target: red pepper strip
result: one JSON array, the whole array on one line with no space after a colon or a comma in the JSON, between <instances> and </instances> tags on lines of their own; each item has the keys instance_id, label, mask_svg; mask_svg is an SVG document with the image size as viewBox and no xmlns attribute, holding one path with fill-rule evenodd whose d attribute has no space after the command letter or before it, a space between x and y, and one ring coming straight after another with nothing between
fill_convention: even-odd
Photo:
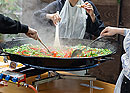
<instances>
[{"instance_id":1,"label":"red pepper strip","mask_svg":"<svg viewBox=\"0 0 130 93\"><path fill-rule=\"evenodd\" d=\"M45 54L48 56L52 56L52 54Z\"/></svg>"},{"instance_id":2,"label":"red pepper strip","mask_svg":"<svg viewBox=\"0 0 130 93\"><path fill-rule=\"evenodd\" d=\"M50 52L53 53L53 57L56 57L58 53L55 51Z\"/></svg>"},{"instance_id":3,"label":"red pepper strip","mask_svg":"<svg viewBox=\"0 0 130 93\"><path fill-rule=\"evenodd\" d=\"M39 48L36 48L30 47L30 49L37 50L39 50Z\"/></svg>"},{"instance_id":4,"label":"red pepper strip","mask_svg":"<svg viewBox=\"0 0 130 93\"><path fill-rule=\"evenodd\" d=\"M19 51L15 54L17 54L21 55L21 52Z\"/></svg>"},{"instance_id":5,"label":"red pepper strip","mask_svg":"<svg viewBox=\"0 0 130 93\"><path fill-rule=\"evenodd\" d=\"M69 51L69 53L68 57L70 58L72 54L72 51Z\"/></svg>"},{"instance_id":6,"label":"red pepper strip","mask_svg":"<svg viewBox=\"0 0 130 93\"><path fill-rule=\"evenodd\" d=\"M85 54L84 57L87 57L87 54Z\"/></svg>"},{"instance_id":7,"label":"red pepper strip","mask_svg":"<svg viewBox=\"0 0 130 93\"><path fill-rule=\"evenodd\" d=\"M65 53L64 58L70 58L71 56L71 52L67 52L69 53Z\"/></svg>"},{"instance_id":8,"label":"red pepper strip","mask_svg":"<svg viewBox=\"0 0 130 93\"><path fill-rule=\"evenodd\" d=\"M59 58L61 58L61 56L56 56Z\"/></svg>"},{"instance_id":9,"label":"red pepper strip","mask_svg":"<svg viewBox=\"0 0 130 93\"><path fill-rule=\"evenodd\" d=\"M24 50L22 51L22 55L29 56L30 56L30 54L26 54L26 51L28 53L30 51Z\"/></svg>"},{"instance_id":10,"label":"red pepper strip","mask_svg":"<svg viewBox=\"0 0 130 93\"><path fill-rule=\"evenodd\" d=\"M36 54L32 56L40 57L40 55L45 56L41 54L39 55L40 54Z\"/></svg>"},{"instance_id":11,"label":"red pepper strip","mask_svg":"<svg viewBox=\"0 0 130 93\"><path fill-rule=\"evenodd\" d=\"M68 56L67 52L66 54L65 52L64 58L67 58Z\"/></svg>"}]
</instances>

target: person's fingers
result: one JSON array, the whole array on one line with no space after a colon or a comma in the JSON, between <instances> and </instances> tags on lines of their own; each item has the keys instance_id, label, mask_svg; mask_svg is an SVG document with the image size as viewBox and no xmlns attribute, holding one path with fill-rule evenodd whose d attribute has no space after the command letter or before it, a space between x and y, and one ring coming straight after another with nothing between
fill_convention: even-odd
<instances>
[{"instance_id":1,"label":"person's fingers","mask_svg":"<svg viewBox=\"0 0 130 93\"><path fill-rule=\"evenodd\" d=\"M32 37L29 33L25 35L29 36L28 37L32 38Z\"/></svg>"},{"instance_id":2,"label":"person's fingers","mask_svg":"<svg viewBox=\"0 0 130 93\"><path fill-rule=\"evenodd\" d=\"M55 22L54 20L53 22L56 27L57 23L56 20Z\"/></svg>"},{"instance_id":3,"label":"person's fingers","mask_svg":"<svg viewBox=\"0 0 130 93\"><path fill-rule=\"evenodd\" d=\"M55 13L53 17L53 21L54 25L58 25L57 24L61 19L59 15L60 14Z\"/></svg>"},{"instance_id":4,"label":"person's fingers","mask_svg":"<svg viewBox=\"0 0 130 93\"><path fill-rule=\"evenodd\" d=\"M35 38L35 40L38 40L38 37L40 36L36 35Z\"/></svg>"},{"instance_id":5,"label":"person's fingers","mask_svg":"<svg viewBox=\"0 0 130 93\"><path fill-rule=\"evenodd\" d=\"M87 10L93 10L93 8L89 6L85 7Z\"/></svg>"},{"instance_id":6,"label":"person's fingers","mask_svg":"<svg viewBox=\"0 0 130 93\"><path fill-rule=\"evenodd\" d=\"M33 29L34 28L29 28L28 32L26 34L27 36L36 40L37 40L38 36L37 30Z\"/></svg>"},{"instance_id":7,"label":"person's fingers","mask_svg":"<svg viewBox=\"0 0 130 93\"><path fill-rule=\"evenodd\" d=\"M105 36L107 32L108 33L109 32L107 26L100 34L101 36Z\"/></svg>"},{"instance_id":8,"label":"person's fingers","mask_svg":"<svg viewBox=\"0 0 130 93\"><path fill-rule=\"evenodd\" d=\"M36 40L38 39L36 34L32 35L31 33L30 35L31 37Z\"/></svg>"},{"instance_id":9,"label":"person's fingers","mask_svg":"<svg viewBox=\"0 0 130 93\"><path fill-rule=\"evenodd\" d=\"M88 10L93 10L93 8L90 4L89 7L87 4L84 8Z\"/></svg>"},{"instance_id":10,"label":"person's fingers","mask_svg":"<svg viewBox=\"0 0 130 93\"><path fill-rule=\"evenodd\" d=\"M87 1L84 3L86 5L90 3Z\"/></svg>"},{"instance_id":11,"label":"person's fingers","mask_svg":"<svg viewBox=\"0 0 130 93\"><path fill-rule=\"evenodd\" d=\"M111 29L107 29L107 28L103 30L100 35L103 36L112 36L116 34L112 32L114 31L111 31Z\"/></svg>"},{"instance_id":12,"label":"person's fingers","mask_svg":"<svg viewBox=\"0 0 130 93\"><path fill-rule=\"evenodd\" d=\"M34 34L34 39L37 40L38 39L38 35L36 31Z\"/></svg>"},{"instance_id":13,"label":"person's fingers","mask_svg":"<svg viewBox=\"0 0 130 93\"><path fill-rule=\"evenodd\" d=\"M84 6L84 8L87 12L87 13L91 14L89 13L93 13L93 7L89 2L88 4Z\"/></svg>"},{"instance_id":14,"label":"person's fingers","mask_svg":"<svg viewBox=\"0 0 130 93\"><path fill-rule=\"evenodd\" d=\"M100 36L111 36L111 34L109 33L104 33Z\"/></svg>"},{"instance_id":15,"label":"person's fingers","mask_svg":"<svg viewBox=\"0 0 130 93\"><path fill-rule=\"evenodd\" d=\"M30 34L29 36L34 39L37 40L38 39L38 35L36 34Z\"/></svg>"},{"instance_id":16,"label":"person's fingers","mask_svg":"<svg viewBox=\"0 0 130 93\"><path fill-rule=\"evenodd\" d=\"M56 13L55 17L56 17L55 21L58 22L59 21L59 17Z\"/></svg>"},{"instance_id":17,"label":"person's fingers","mask_svg":"<svg viewBox=\"0 0 130 93\"><path fill-rule=\"evenodd\" d=\"M99 35L104 36L107 34L107 31L102 31L104 32L100 32L102 33Z\"/></svg>"},{"instance_id":18,"label":"person's fingers","mask_svg":"<svg viewBox=\"0 0 130 93\"><path fill-rule=\"evenodd\" d=\"M60 15L58 13L57 15L57 20L60 21L61 19Z\"/></svg>"},{"instance_id":19,"label":"person's fingers","mask_svg":"<svg viewBox=\"0 0 130 93\"><path fill-rule=\"evenodd\" d=\"M54 15L53 18L53 20L56 20L56 15Z\"/></svg>"}]
</instances>

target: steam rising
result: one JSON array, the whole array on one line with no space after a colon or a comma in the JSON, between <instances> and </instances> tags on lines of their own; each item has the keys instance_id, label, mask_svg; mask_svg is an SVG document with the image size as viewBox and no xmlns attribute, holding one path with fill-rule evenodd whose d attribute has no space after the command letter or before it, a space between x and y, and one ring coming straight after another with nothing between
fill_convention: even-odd
<instances>
[{"instance_id":1,"label":"steam rising","mask_svg":"<svg viewBox=\"0 0 130 93\"><path fill-rule=\"evenodd\" d=\"M37 30L39 35L41 39L45 44L50 46L53 45L54 41L55 29L56 29L54 25L50 24L48 20L42 20L42 21L38 19L34 16L34 12L45 7L48 3L41 2L40 0L23 0L23 5L22 5L23 7L23 11L22 20L21 19L22 23L26 24L31 27Z\"/></svg>"},{"instance_id":2,"label":"steam rising","mask_svg":"<svg viewBox=\"0 0 130 93\"><path fill-rule=\"evenodd\" d=\"M22 21L23 23L28 25L33 28L38 30L39 35L43 42L44 43L48 46L53 46L55 38L55 34L56 28L54 25L50 24L50 23L47 19L45 20L40 20L35 17L34 16L34 12L45 7L47 4L48 6L48 3L44 3L39 0L23 0L23 10ZM61 41L60 39L60 44L72 46L80 44L86 45L91 41L89 40L78 40L78 41L74 39L62 39ZM96 47L105 47L109 45L106 45L106 40L105 43L101 42L100 44L98 41Z\"/></svg>"}]
</instances>

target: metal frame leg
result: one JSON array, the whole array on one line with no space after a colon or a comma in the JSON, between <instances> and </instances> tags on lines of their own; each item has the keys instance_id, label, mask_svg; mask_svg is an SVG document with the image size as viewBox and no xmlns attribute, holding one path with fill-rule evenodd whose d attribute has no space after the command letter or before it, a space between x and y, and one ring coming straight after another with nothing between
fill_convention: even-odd
<instances>
[{"instance_id":1,"label":"metal frame leg","mask_svg":"<svg viewBox=\"0 0 130 93\"><path fill-rule=\"evenodd\" d=\"M35 79L37 80L33 82L32 81L33 85L34 85L37 86L35 87L38 92L39 90L39 85L44 83L49 82L55 80L60 79L60 77L58 73L54 71L48 71L48 77L47 78L41 79L41 76L39 74Z\"/></svg>"},{"instance_id":2,"label":"metal frame leg","mask_svg":"<svg viewBox=\"0 0 130 93\"><path fill-rule=\"evenodd\" d=\"M38 88L39 85L37 83L36 87L35 87L38 92L39 90L39 86Z\"/></svg>"},{"instance_id":3,"label":"metal frame leg","mask_svg":"<svg viewBox=\"0 0 130 93\"><path fill-rule=\"evenodd\" d=\"M87 87L96 89L101 90L105 88L96 87L98 86L93 86L93 82L94 81L90 80L90 84L83 84L83 83L79 85L81 85Z\"/></svg>"},{"instance_id":4,"label":"metal frame leg","mask_svg":"<svg viewBox=\"0 0 130 93\"><path fill-rule=\"evenodd\" d=\"M94 81L90 80L90 93L93 93L93 82Z\"/></svg>"}]
</instances>

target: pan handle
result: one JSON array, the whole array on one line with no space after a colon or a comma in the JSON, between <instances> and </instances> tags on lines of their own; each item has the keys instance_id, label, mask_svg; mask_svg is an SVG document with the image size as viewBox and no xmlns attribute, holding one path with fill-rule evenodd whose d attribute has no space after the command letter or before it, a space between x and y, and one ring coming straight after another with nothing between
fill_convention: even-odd
<instances>
[{"instance_id":1,"label":"pan handle","mask_svg":"<svg viewBox=\"0 0 130 93\"><path fill-rule=\"evenodd\" d=\"M10 55L4 52L2 51L4 50L0 50L0 56L8 56Z\"/></svg>"},{"instance_id":2,"label":"pan handle","mask_svg":"<svg viewBox=\"0 0 130 93\"><path fill-rule=\"evenodd\" d=\"M94 59L94 61L101 62L108 61L109 60L113 60L115 58L111 57L107 57L99 59Z\"/></svg>"},{"instance_id":3,"label":"pan handle","mask_svg":"<svg viewBox=\"0 0 130 93\"><path fill-rule=\"evenodd\" d=\"M13 36L12 41L17 41L22 40L31 39L33 38L29 38L19 37L14 37Z\"/></svg>"},{"instance_id":4,"label":"pan handle","mask_svg":"<svg viewBox=\"0 0 130 93\"><path fill-rule=\"evenodd\" d=\"M0 54L0 56L10 56L7 54Z\"/></svg>"}]
</instances>

